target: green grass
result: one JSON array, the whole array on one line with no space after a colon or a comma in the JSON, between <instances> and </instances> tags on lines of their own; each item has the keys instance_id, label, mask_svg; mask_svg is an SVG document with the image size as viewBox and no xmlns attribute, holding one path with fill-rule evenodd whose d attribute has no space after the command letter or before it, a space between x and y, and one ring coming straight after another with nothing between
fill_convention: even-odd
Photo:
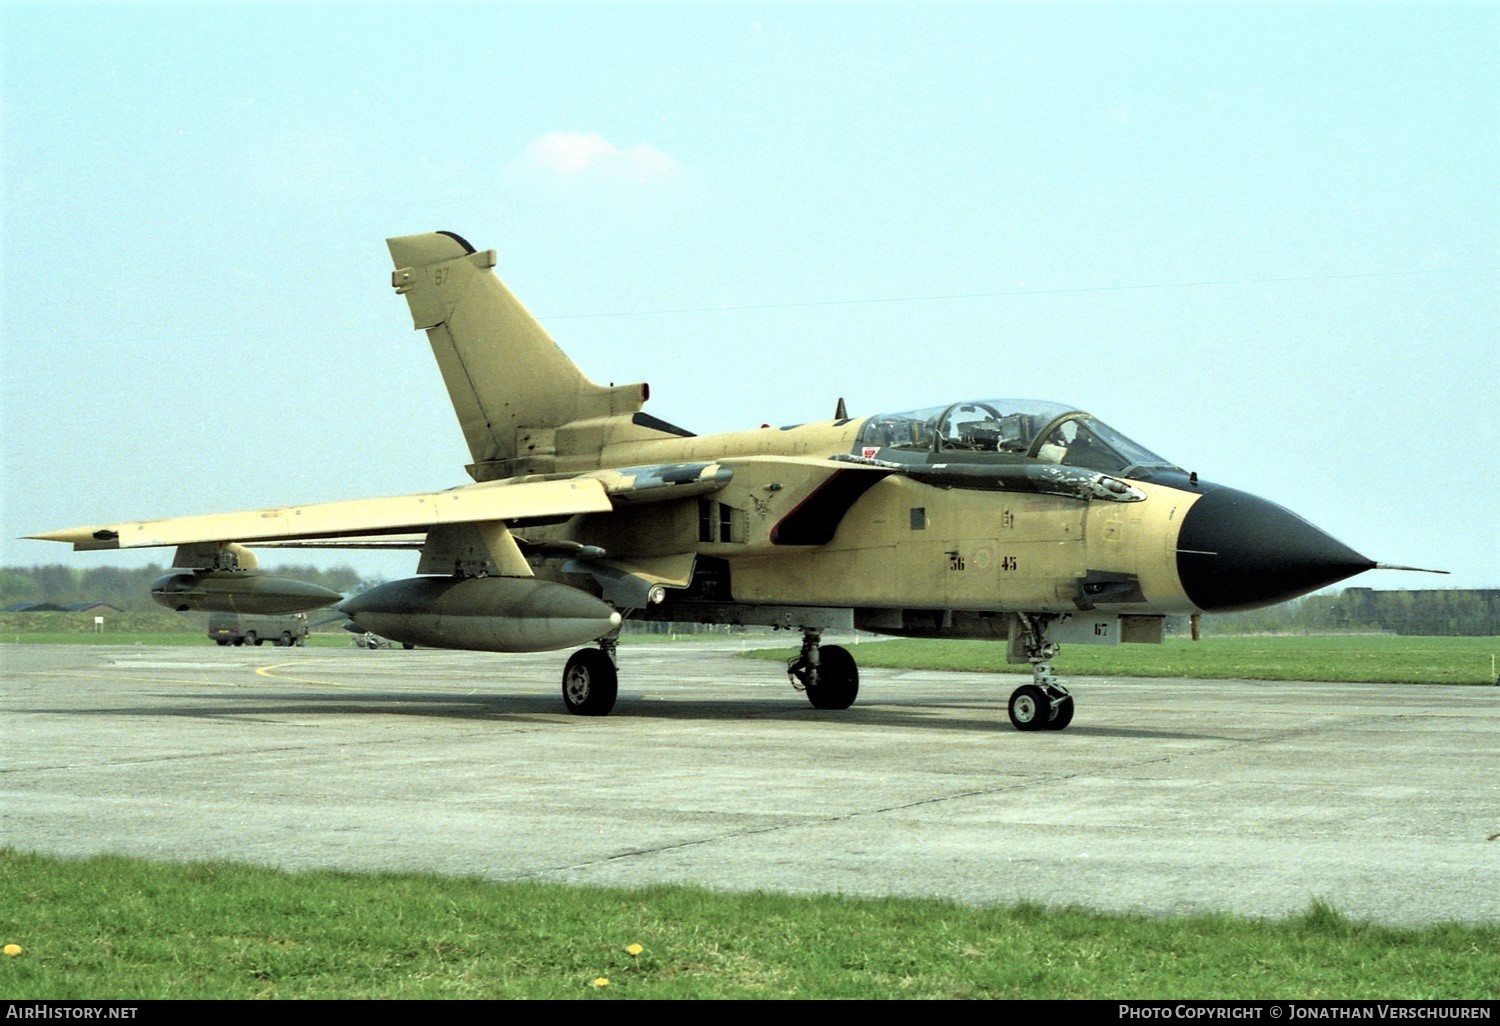
<instances>
[{"instance_id":1,"label":"green grass","mask_svg":"<svg viewBox=\"0 0 1500 1026\"><path fill-rule=\"evenodd\" d=\"M1500 652L1500 637L1431 637L1361 634L1323 635L1206 636L1200 643L1174 639L1162 645L1065 646L1053 666L1063 676L1129 676L1418 683L1493 684L1492 657ZM164 611L107 616L105 632L93 632L92 617L72 614L0 614L0 643L209 646L201 621ZM861 666L980 672L1030 673L1028 665L1007 665L1002 643L882 639L866 641L851 649ZM716 635L631 634L621 637L626 644L707 641ZM345 631L314 632L307 641L313 647L349 647L351 636ZM747 652L756 658L786 660L797 654L792 647Z\"/></svg>"},{"instance_id":2,"label":"green grass","mask_svg":"<svg viewBox=\"0 0 1500 1026\"><path fill-rule=\"evenodd\" d=\"M230 864L168 865L115 857L73 861L0 850L0 943L21 945L23 954L0 958L0 999L307 998L1235 998L1374 999L1495 998L1500 990L1500 926L1445 925L1405 930L1351 922L1322 903L1287 921L1258 921L1220 915L1177 919L1108 916L1035 907L975 908L941 901L727 894L673 886L627 891L411 875L291 874Z\"/></svg>"},{"instance_id":3,"label":"green grass","mask_svg":"<svg viewBox=\"0 0 1500 1026\"><path fill-rule=\"evenodd\" d=\"M1493 684L1491 656L1500 651L1500 638L1459 638L1375 635L1307 636L1258 636L1206 637L1200 641L1173 640L1161 645L1064 646L1052 666L1060 676L1126 676L1410 683ZM1028 664L1008 665L1003 643L896 639L863 643L850 649L861 666L973 672L1031 672ZM792 647L747 652L754 658L787 660L797 655Z\"/></svg>"},{"instance_id":4,"label":"green grass","mask_svg":"<svg viewBox=\"0 0 1500 1026\"><path fill-rule=\"evenodd\" d=\"M143 612L106 613L102 630L95 630L94 615L61 612L43 613L0 613L0 644L134 645L147 646L208 646L212 644L206 633L207 614L181 614L163 610ZM315 632L309 635L308 644L314 646L350 646L352 634L341 630Z\"/></svg>"}]
</instances>

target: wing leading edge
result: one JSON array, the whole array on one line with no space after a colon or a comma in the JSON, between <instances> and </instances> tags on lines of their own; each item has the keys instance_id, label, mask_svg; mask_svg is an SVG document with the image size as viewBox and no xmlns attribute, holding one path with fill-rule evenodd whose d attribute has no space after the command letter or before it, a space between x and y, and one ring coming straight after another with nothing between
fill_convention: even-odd
<instances>
[{"instance_id":1,"label":"wing leading edge","mask_svg":"<svg viewBox=\"0 0 1500 1026\"><path fill-rule=\"evenodd\" d=\"M438 492L69 528L27 537L71 544L77 551L238 542L313 543L319 540L342 539L341 547L417 547L419 538L389 538L382 543L377 536L410 535L444 526L607 512L622 504L651 503L702 495L722 489L733 478L732 470L720 464L696 462L607 469L565 479L488 482Z\"/></svg>"},{"instance_id":2,"label":"wing leading edge","mask_svg":"<svg viewBox=\"0 0 1500 1026\"><path fill-rule=\"evenodd\" d=\"M604 483L589 477L563 480L468 486L448 491L113 524L70 528L29 537L33 539L69 543L77 550L101 550L210 543L329 538L422 531L442 525L562 516L611 510L612 504Z\"/></svg>"}]
</instances>

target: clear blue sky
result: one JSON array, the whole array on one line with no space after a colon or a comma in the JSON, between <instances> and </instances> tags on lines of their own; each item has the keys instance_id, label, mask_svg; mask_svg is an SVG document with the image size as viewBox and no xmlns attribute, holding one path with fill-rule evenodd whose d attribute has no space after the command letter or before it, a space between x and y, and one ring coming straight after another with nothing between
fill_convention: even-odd
<instances>
[{"instance_id":1,"label":"clear blue sky","mask_svg":"<svg viewBox=\"0 0 1500 1026\"><path fill-rule=\"evenodd\" d=\"M980 396L1026 395L1078 404L1190 470L1283 503L1373 559L1452 569L1451 579L1373 572L1356 582L1379 587L1500 586L1496 406L1500 295L1500 5L1160 5L90 5L6 3L3 30L3 500L0 563L132 564L171 553L85 555L16 536L78 524L442 488L463 482L467 453L428 350L390 286L385 236L448 228L501 255L498 271L596 381L650 381L653 413L701 433L829 417L842 394L856 415ZM336 557L400 576L415 560Z\"/></svg>"}]
</instances>

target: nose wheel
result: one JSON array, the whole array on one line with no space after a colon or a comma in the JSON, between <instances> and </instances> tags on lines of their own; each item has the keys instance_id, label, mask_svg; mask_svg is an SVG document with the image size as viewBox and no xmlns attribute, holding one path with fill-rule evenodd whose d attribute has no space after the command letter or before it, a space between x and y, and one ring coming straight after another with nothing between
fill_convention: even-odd
<instances>
[{"instance_id":1,"label":"nose wheel","mask_svg":"<svg viewBox=\"0 0 1500 1026\"><path fill-rule=\"evenodd\" d=\"M1029 683L1018 688L1011 695L1008 706L1009 718L1016 729L1024 731L1043 730L1062 730L1072 721L1074 710L1073 696L1064 692L1050 691Z\"/></svg>"}]
</instances>

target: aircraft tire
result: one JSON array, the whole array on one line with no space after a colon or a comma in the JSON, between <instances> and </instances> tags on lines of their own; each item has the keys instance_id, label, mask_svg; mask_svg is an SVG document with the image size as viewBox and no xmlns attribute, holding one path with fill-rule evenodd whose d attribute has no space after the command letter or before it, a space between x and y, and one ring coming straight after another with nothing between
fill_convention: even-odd
<instances>
[{"instance_id":1,"label":"aircraft tire","mask_svg":"<svg viewBox=\"0 0 1500 1026\"><path fill-rule=\"evenodd\" d=\"M1061 702L1056 708L1055 715L1044 725L1047 730L1059 731L1064 729L1072 722L1074 711L1074 701L1072 696L1068 695L1063 698Z\"/></svg>"},{"instance_id":2,"label":"aircraft tire","mask_svg":"<svg viewBox=\"0 0 1500 1026\"><path fill-rule=\"evenodd\" d=\"M1033 731L1047 729L1050 700L1041 688L1033 684L1026 684L1016 689L1010 697L1008 705L1009 718L1016 729L1023 731Z\"/></svg>"},{"instance_id":3,"label":"aircraft tire","mask_svg":"<svg viewBox=\"0 0 1500 1026\"><path fill-rule=\"evenodd\" d=\"M580 649L568 659L562 678L562 696L568 712L576 715L605 716L614 708L618 691L618 677L616 667L608 655L599 649Z\"/></svg>"},{"instance_id":4,"label":"aircraft tire","mask_svg":"<svg viewBox=\"0 0 1500 1026\"><path fill-rule=\"evenodd\" d=\"M847 650L839 646L822 646L819 651L817 683L808 685L804 691L814 708L829 710L843 710L853 705L858 695L859 681L857 663Z\"/></svg>"}]
</instances>

